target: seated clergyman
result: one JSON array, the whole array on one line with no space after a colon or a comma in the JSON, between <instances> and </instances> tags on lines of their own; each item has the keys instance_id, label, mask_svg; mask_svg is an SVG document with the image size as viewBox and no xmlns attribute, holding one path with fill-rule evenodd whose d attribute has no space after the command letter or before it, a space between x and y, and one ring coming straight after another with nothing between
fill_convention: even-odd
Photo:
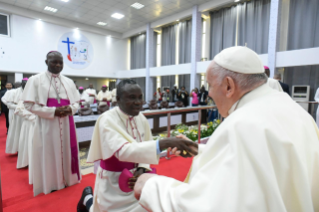
<instances>
[{"instance_id":1,"label":"seated clergyman","mask_svg":"<svg viewBox=\"0 0 319 212\"><path fill-rule=\"evenodd\" d=\"M128 170L135 175L125 184L132 189L137 177L146 172L151 171L150 164L158 164L160 152L165 149L177 151L177 155L182 152L184 157L189 157L197 154L197 143L179 138L171 138L154 141L152 135L148 121L141 112L143 104L143 95L140 86L132 80L123 80L117 86L117 100L118 106L102 114L97 121L95 126L88 157L88 162L101 161L96 177L94 198L91 186L85 188L77 208L78 212L92 211L96 212L103 211L145 211L138 203L131 190L123 191L119 179L124 170Z\"/></svg>"}]
</instances>

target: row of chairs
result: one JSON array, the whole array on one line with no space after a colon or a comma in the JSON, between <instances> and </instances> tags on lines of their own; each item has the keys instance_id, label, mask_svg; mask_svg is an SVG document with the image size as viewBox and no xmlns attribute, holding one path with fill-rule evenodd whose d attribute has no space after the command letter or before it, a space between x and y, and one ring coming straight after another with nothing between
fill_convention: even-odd
<instances>
[{"instance_id":1,"label":"row of chairs","mask_svg":"<svg viewBox=\"0 0 319 212\"><path fill-rule=\"evenodd\" d=\"M163 101L162 101L159 106L158 103L156 100L151 100L148 105L150 110L156 110L160 108L169 108L169 102ZM93 115L94 113L92 109L88 103L83 105L85 106L83 107L78 110L78 114L81 116L84 116ZM104 113L105 111L109 110L109 106L107 104L105 105L98 105L97 109L97 113L100 114ZM184 106L183 102L179 101L178 101L176 102L175 103L175 107L182 108L180 107L184 107ZM111 105L111 107L117 106L117 104L116 102L112 102ZM145 102L144 102L145 104L147 103Z\"/></svg>"}]
</instances>

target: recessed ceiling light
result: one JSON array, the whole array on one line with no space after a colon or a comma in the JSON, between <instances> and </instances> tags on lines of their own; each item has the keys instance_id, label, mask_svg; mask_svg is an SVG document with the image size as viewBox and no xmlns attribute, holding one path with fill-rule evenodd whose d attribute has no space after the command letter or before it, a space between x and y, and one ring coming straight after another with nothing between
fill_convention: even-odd
<instances>
[{"instance_id":1,"label":"recessed ceiling light","mask_svg":"<svg viewBox=\"0 0 319 212\"><path fill-rule=\"evenodd\" d=\"M53 13L57 12L57 9L47 6L43 9L51 12L55 12Z\"/></svg>"},{"instance_id":2,"label":"recessed ceiling light","mask_svg":"<svg viewBox=\"0 0 319 212\"><path fill-rule=\"evenodd\" d=\"M60 1L66 2L70 1L68 0L62 0Z\"/></svg>"},{"instance_id":3,"label":"recessed ceiling light","mask_svg":"<svg viewBox=\"0 0 319 212\"><path fill-rule=\"evenodd\" d=\"M180 21L178 20L180 19L176 20L176 21Z\"/></svg>"},{"instance_id":4,"label":"recessed ceiling light","mask_svg":"<svg viewBox=\"0 0 319 212\"><path fill-rule=\"evenodd\" d=\"M239 2L241 0L236 0L233 2Z\"/></svg>"},{"instance_id":5,"label":"recessed ceiling light","mask_svg":"<svg viewBox=\"0 0 319 212\"><path fill-rule=\"evenodd\" d=\"M114 13L114 15L113 13L111 17L118 19L121 19L125 16L123 15L118 13Z\"/></svg>"},{"instance_id":6,"label":"recessed ceiling light","mask_svg":"<svg viewBox=\"0 0 319 212\"><path fill-rule=\"evenodd\" d=\"M99 22L96 24L103 26L107 25L108 24L103 22Z\"/></svg>"},{"instance_id":7,"label":"recessed ceiling light","mask_svg":"<svg viewBox=\"0 0 319 212\"><path fill-rule=\"evenodd\" d=\"M137 2L133 4L130 6L137 9L140 9L144 7L144 5Z\"/></svg>"}]
</instances>

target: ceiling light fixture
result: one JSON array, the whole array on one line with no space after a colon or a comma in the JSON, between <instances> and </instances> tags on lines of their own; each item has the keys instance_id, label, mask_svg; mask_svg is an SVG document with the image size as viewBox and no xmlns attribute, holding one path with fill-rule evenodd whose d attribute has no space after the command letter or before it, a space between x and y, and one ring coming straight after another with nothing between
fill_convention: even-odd
<instances>
[{"instance_id":1,"label":"ceiling light fixture","mask_svg":"<svg viewBox=\"0 0 319 212\"><path fill-rule=\"evenodd\" d=\"M60 1L66 2L70 1L68 0L62 0Z\"/></svg>"},{"instance_id":2,"label":"ceiling light fixture","mask_svg":"<svg viewBox=\"0 0 319 212\"><path fill-rule=\"evenodd\" d=\"M176 21L180 21L178 20L180 19L176 20Z\"/></svg>"},{"instance_id":3,"label":"ceiling light fixture","mask_svg":"<svg viewBox=\"0 0 319 212\"><path fill-rule=\"evenodd\" d=\"M121 19L125 16L123 15L118 13L114 13L114 15L113 13L111 17L118 19Z\"/></svg>"},{"instance_id":4,"label":"ceiling light fixture","mask_svg":"<svg viewBox=\"0 0 319 212\"><path fill-rule=\"evenodd\" d=\"M133 4L130 6L137 9L140 9L144 7L144 5L137 2Z\"/></svg>"},{"instance_id":5,"label":"ceiling light fixture","mask_svg":"<svg viewBox=\"0 0 319 212\"><path fill-rule=\"evenodd\" d=\"M241 0L236 0L233 2L239 2Z\"/></svg>"},{"instance_id":6,"label":"ceiling light fixture","mask_svg":"<svg viewBox=\"0 0 319 212\"><path fill-rule=\"evenodd\" d=\"M107 25L108 24L103 22L99 22L96 24L103 26Z\"/></svg>"},{"instance_id":7,"label":"ceiling light fixture","mask_svg":"<svg viewBox=\"0 0 319 212\"><path fill-rule=\"evenodd\" d=\"M57 9L47 6L43 9L51 12L55 12L53 13L57 12Z\"/></svg>"}]
</instances>

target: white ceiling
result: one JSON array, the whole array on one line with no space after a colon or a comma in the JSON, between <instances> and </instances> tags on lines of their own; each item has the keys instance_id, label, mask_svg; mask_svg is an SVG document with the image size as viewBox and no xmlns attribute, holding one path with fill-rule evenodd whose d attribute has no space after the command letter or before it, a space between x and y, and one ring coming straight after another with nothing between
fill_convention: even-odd
<instances>
[{"instance_id":1,"label":"white ceiling","mask_svg":"<svg viewBox=\"0 0 319 212\"><path fill-rule=\"evenodd\" d=\"M69 0L69 2L64 2L60 0L0 0L2 2L26 9L43 13L57 17L74 21L100 28L106 29L121 33L140 27L146 24L157 20L191 8L195 5L205 3L212 0ZM117 12L126 16L119 20L111 17L112 14ZM137 2L146 6L138 10L130 6ZM59 10L55 13L43 10L47 6L58 9ZM96 24L99 22L104 22L108 24L105 26L100 26Z\"/></svg>"}]
</instances>

